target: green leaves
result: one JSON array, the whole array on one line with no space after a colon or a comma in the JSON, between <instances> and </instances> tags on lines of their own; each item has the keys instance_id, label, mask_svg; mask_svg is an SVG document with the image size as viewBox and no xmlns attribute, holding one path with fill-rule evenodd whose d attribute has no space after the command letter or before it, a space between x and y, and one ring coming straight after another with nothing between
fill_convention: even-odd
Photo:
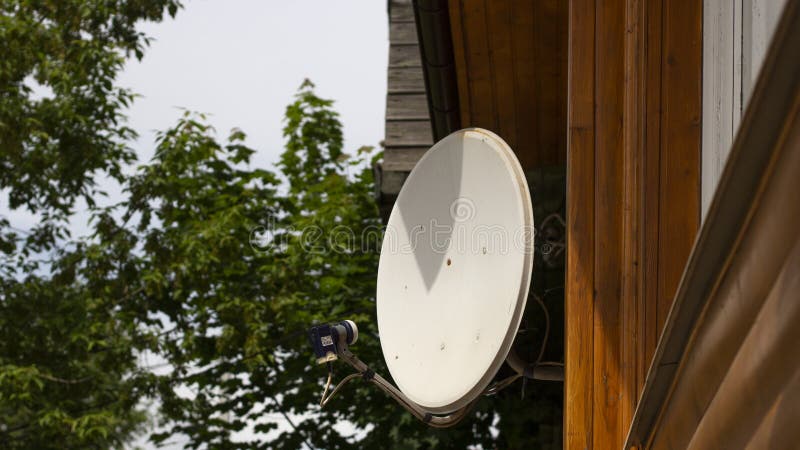
<instances>
[{"instance_id":1,"label":"green leaves","mask_svg":"<svg viewBox=\"0 0 800 450\"><path fill-rule=\"evenodd\" d=\"M331 108L332 101L319 98L313 92L313 83L305 79L295 97L296 101L288 106L286 110L283 134L287 141L285 150L281 157L279 167L288 180L292 192L297 193L309 186L322 182L327 176L341 172L343 165L342 157L343 141L342 127L336 112Z\"/></svg>"},{"instance_id":2,"label":"green leaves","mask_svg":"<svg viewBox=\"0 0 800 450\"><path fill-rule=\"evenodd\" d=\"M378 224L376 207L371 196L371 179L349 175L347 169L361 163L362 172L371 174L364 160L341 162L341 126L328 101L320 100L307 85L287 111L296 115L286 121L287 149L281 160L281 174L247 167L253 150L244 145L244 133L235 129L224 144L219 142L203 116L186 113L173 128L159 134L155 158L127 183L130 197L124 217L141 217L137 232L143 245L137 266L142 268L139 277L128 282L142 284L148 315L162 317L159 343L160 355L175 368L159 382L172 387L161 394L162 412L170 422L170 432L189 436L191 446L207 445L219 448L263 448L281 444L256 439L249 442L231 442L232 433L271 414L300 413L317 410L317 383L305 379L312 369L304 334L308 324L372 308L377 248L354 252L331 239L336 229L346 229L358 236L363 228ZM261 228L271 235L274 245L253 246L252 233ZM299 439L323 439L297 430L280 438L286 445ZM295 184L282 194L277 183L281 177ZM173 394L188 387L193 393L187 397ZM156 441L168 438L169 432L155 435ZM330 422L336 422L337 411L330 411ZM229 419L232 410L240 420Z\"/></svg>"},{"instance_id":3,"label":"green leaves","mask_svg":"<svg viewBox=\"0 0 800 450\"><path fill-rule=\"evenodd\" d=\"M0 423L7 425L0 433L3 448L53 448L119 445L127 439L131 431L141 423L143 416L136 406L134 383L125 377L137 367L123 317L114 315L111 299L96 297L90 284L70 282L56 274L48 280L31 274L25 281L3 279L0 301Z\"/></svg>"},{"instance_id":4,"label":"green leaves","mask_svg":"<svg viewBox=\"0 0 800 450\"><path fill-rule=\"evenodd\" d=\"M131 252L134 237L119 226L110 214L97 213L96 241L68 243L66 223L78 198L94 209L96 196L100 195L94 179L102 173L124 182L121 168L135 159L127 143L136 134L125 125L124 111L134 97L131 92L114 84L126 56L141 53L148 41L136 28L142 20L161 20L167 8L174 13L180 2L173 0L54 1L0 0L0 188L9 200L3 207L29 210L40 221L29 230L12 230L8 221L0 216L0 425L0 448L66 448L121 447L144 418L138 402L141 394L133 374L137 369L134 340L139 328L119 305L130 293L124 279L136 272Z\"/></svg>"},{"instance_id":5,"label":"green leaves","mask_svg":"<svg viewBox=\"0 0 800 450\"><path fill-rule=\"evenodd\" d=\"M136 133L125 125L124 111L135 96L129 91L114 84L127 55L141 55L148 41L135 27L143 20L160 21L167 9L173 16L181 3L176 0L61 0L57 1L1 0L0 5L0 98L0 188L7 189L10 209L24 208L44 216L37 230L38 237L22 243L35 252L50 249L65 232L64 219L78 199L83 199L91 206L98 193L94 178L103 172L121 182L121 167L133 161L135 156L128 144Z\"/></svg>"}]
</instances>

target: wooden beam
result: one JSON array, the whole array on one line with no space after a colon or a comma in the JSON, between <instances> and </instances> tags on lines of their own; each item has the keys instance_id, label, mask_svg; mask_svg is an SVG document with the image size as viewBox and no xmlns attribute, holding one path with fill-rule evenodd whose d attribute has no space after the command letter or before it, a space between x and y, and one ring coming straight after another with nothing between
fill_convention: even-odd
<instances>
[{"instance_id":1,"label":"wooden beam","mask_svg":"<svg viewBox=\"0 0 800 450\"><path fill-rule=\"evenodd\" d=\"M395 44L417 44L418 42L417 30L414 22L401 22L399 23L390 23L389 27L389 31L391 38L391 42Z\"/></svg>"},{"instance_id":2,"label":"wooden beam","mask_svg":"<svg viewBox=\"0 0 800 450\"><path fill-rule=\"evenodd\" d=\"M385 139L384 143L385 147L408 147L431 146L433 142L430 120L417 120L415 121L386 121Z\"/></svg>"},{"instance_id":3,"label":"wooden beam","mask_svg":"<svg viewBox=\"0 0 800 450\"><path fill-rule=\"evenodd\" d=\"M620 431L621 355L620 305L623 301L621 281L626 272L622 259L623 237L622 233L624 178L623 131L624 85L624 38L625 0L608 0L598 4L596 15L595 43L598 65L595 75L595 129L596 137L593 150L595 159L595 211L604 211L595 215L595 252L594 361L593 377L595 385L593 404L593 449L618 449L623 443Z\"/></svg>"},{"instance_id":4,"label":"wooden beam","mask_svg":"<svg viewBox=\"0 0 800 450\"><path fill-rule=\"evenodd\" d=\"M392 148L391 151L386 151L383 158L382 167L385 172L393 171L410 172L414 167L418 161L430 147L409 147L405 148Z\"/></svg>"},{"instance_id":5,"label":"wooden beam","mask_svg":"<svg viewBox=\"0 0 800 450\"><path fill-rule=\"evenodd\" d=\"M386 119L389 120L397 119L402 120L429 120L429 113L426 94L388 94L387 101Z\"/></svg>"},{"instance_id":6,"label":"wooden beam","mask_svg":"<svg viewBox=\"0 0 800 450\"><path fill-rule=\"evenodd\" d=\"M467 65L466 70L469 93L468 95L471 100L470 111L470 122L461 125L480 127L492 130L498 130L498 119L493 88L493 72L498 69L491 66L489 40L486 17L488 12L484 0L474 0L462 2L462 28Z\"/></svg>"},{"instance_id":7,"label":"wooden beam","mask_svg":"<svg viewBox=\"0 0 800 450\"><path fill-rule=\"evenodd\" d=\"M390 67L388 70L388 95L395 94L412 93L425 94L425 86L422 71L419 67Z\"/></svg>"},{"instance_id":8,"label":"wooden beam","mask_svg":"<svg viewBox=\"0 0 800 450\"><path fill-rule=\"evenodd\" d=\"M568 80L568 214L570 227L574 220L592 220L578 230L569 228L568 255L581 255L567 260L567 369L565 417L565 441L567 449L620 448L628 430L645 373L679 277L690 250L699 221L699 172L700 140L699 131L701 62L701 0L683 1L683 8L662 9L662 3L638 0L570 1ZM590 392L589 410L575 392ZM591 139L583 136L590 123ZM582 115L592 114L591 123ZM591 300L587 315L587 294ZM585 258L592 257L591 267Z\"/></svg>"},{"instance_id":9,"label":"wooden beam","mask_svg":"<svg viewBox=\"0 0 800 450\"><path fill-rule=\"evenodd\" d=\"M472 123L471 110L471 99L469 93L469 84L467 76L467 66L463 22L462 4L461 0L448 0L448 7L450 19L456 74L459 96L459 101L461 121L462 126L468 126Z\"/></svg>"},{"instance_id":10,"label":"wooden beam","mask_svg":"<svg viewBox=\"0 0 800 450\"><path fill-rule=\"evenodd\" d=\"M412 4L410 0L391 0L389 5L390 21L392 23L414 23L414 14Z\"/></svg>"},{"instance_id":11,"label":"wooden beam","mask_svg":"<svg viewBox=\"0 0 800 450\"><path fill-rule=\"evenodd\" d=\"M565 376L564 443L566 449L584 450L592 448L594 383L594 334L593 319L594 315L595 213L594 195L595 181L595 117L594 113L595 61L594 0L571 0L569 7L569 48L568 89L567 182L567 273L565 292Z\"/></svg>"},{"instance_id":12,"label":"wooden beam","mask_svg":"<svg viewBox=\"0 0 800 450\"><path fill-rule=\"evenodd\" d=\"M389 68L408 67L421 67L421 59L418 45L414 44L391 44L389 51Z\"/></svg>"},{"instance_id":13,"label":"wooden beam","mask_svg":"<svg viewBox=\"0 0 800 450\"><path fill-rule=\"evenodd\" d=\"M662 21L664 28L662 42L661 124L659 204L666 206L659 218L659 246L658 313L657 328L662 330L677 287L699 226L700 210L699 184L700 180L702 89L702 1L697 1L663 1ZM676 215L673 208L682 208L686 213ZM692 236L692 239L676 238L676 236Z\"/></svg>"},{"instance_id":14,"label":"wooden beam","mask_svg":"<svg viewBox=\"0 0 800 450\"><path fill-rule=\"evenodd\" d=\"M517 97L514 87L514 74L516 70L516 62L513 58L512 51L512 20L514 1L491 2L491 7L486 8L485 22L487 39L490 50L488 60L491 76L491 83L493 108L496 112L494 131L505 139L512 149L518 149L517 154L521 156L519 151L521 143L517 141L517 120L515 108Z\"/></svg>"}]
</instances>

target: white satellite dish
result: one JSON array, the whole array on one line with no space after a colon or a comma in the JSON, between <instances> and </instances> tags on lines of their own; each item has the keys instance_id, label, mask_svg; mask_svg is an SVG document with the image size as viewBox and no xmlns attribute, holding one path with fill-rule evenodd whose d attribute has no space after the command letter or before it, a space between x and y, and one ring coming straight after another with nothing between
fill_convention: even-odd
<instances>
[{"instance_id":1,"label":"white satellite dish","mask_svg":"<svg viewBox=\"0 0 800 450\"><path fill-rule=\"evenodd\" d=\"M380 339L386 363L398 387L411 401L436 414L450 413L466 406L484 392L508 355L524 312L532 272L534 248L533 211L525 175L512 150L500 137L484 129L473 128L455 132L437 143L419 161L402 188L391 214L382 246L377 283L377 311Z\"/></svg>"},{"instance_id":2,"label":"white satellite dish","mask_svg":"<svg viewBox=\"0 0 800 450\"><path fill-rule=\"evenodd\" d=\"M358 327L350 320L316 325L308 331L317 363L328 365L328 378L320 402L323 407L349 382L359 377L379 387L418 419L432 427L444 428L454 426L467 415L478 395L495 393L521 378L543 380L563 380L563 363L540 361L547 338L547 330L537 361L526 362L511 349L526 305L533 264L534 246L533 210L525 175L513 152L500 137L484 129L472 128L455 132L434 145L419 161L402 188L389 219L381 250L377 284L377 310L380 339L386 363L399 389L375 372L348 349L358 339ZM339 358L357 371L343 378L328 395L333 375L332 362ZM504 360L515 374L489 386ZM542 299L535 297L544 313L549 331L549 315Z\"/></svg>"}]
</instances>

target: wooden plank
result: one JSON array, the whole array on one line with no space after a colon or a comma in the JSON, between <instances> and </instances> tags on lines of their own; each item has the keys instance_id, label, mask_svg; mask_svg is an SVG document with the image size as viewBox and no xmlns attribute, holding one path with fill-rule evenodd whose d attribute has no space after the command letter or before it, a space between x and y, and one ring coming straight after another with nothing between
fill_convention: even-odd
<instances>
[{"instance_id":1,"label":"wooden plank","mask_svg":"<svg viewBox=\"0 0 800 450\"><path fill-rule=\"evenodd\" d=\"M565 428L567 448L620 448L626 435L644 375L688 252L699 220L699 187L700 23L699 8L689 9L689 24L678 22L678 7L663 15L660 3L635 0L616 0L601 2L570 2L568 126L568 203L586 189L591 201L570 214L586 215L586 209L591 207L592 227L570 237L570 247L585 246L591 234L593 300L590 321L567 310L567 400L573 388L590 390L589 412L566 405ZM592 364L584 379L570 376L569 365L578 362L570 347L580 345L589 342ZM578 112L592 113L593 140L578 144L574 126ZM581 184L573 176L578 151L593 164L591 189ZM574 285L587 276L578 262L568 262L567 307L573 306ZM544 64L539 59L551 57L544 49L558 44L548 44L537 50L536 68L548 67L553 78L540 86L557 84L558 64ZM573 339L568 335L572 327L592 327L593 334ZM545 43L559 32L552 29L535 39ZM554 128L558 123L541 121L538 128ZM673 265L665 275L660 265ZM673 240L678 239L674 249L665 246ZM545 5L537 2L537 12ZM681 231L677 237L671 227Z\"/></svg>"},{"instance_id":2,"label":"wooden plank","mask_svg":"<svg viewBox=\"0 0 800 450\"><path fill-rule=\"evenodd\" d=\"M733 73L733 89L732 93L733 97L733 129L737 129L741 121L743 109L743 72L742 68L743 58L743 41L742 37L743 27L743 4L744 0L735 0L734 13L733 32L734 40L733 53L734 51L733 62L734 66L731 70Z\"/></svg>"},{"instance_id":3,"label":"wooden plank","mask_svg":"<svg viewBox=\"0 0 800 450\"><path fill-rule=\"evenodd\" d=\"M565 131L567 128L567 117L568 105L566 100L567 86L568 35L569 37L568 11L568 2L564 1L557 1L557 33L559 37L556 60L558 64L559 75L556 87L560 95L557 105L554 111L559 119L557 125L553 131L557 137L558 152L557 157L556 164L565 164L567 159L567 134Z\"/></svg>"},{"instance_id":4,"label":"wooden plank","mask_svg":"<svg viewBox=\"0 0 800 450\"><path fill-rule=\"evenodd\" d=\"M595 269L594 344L594 378L596 386L593 399L593 449L616 449L622 446L621 425L619 420L621 376L620 343L620 295L622 291L621 278L623 267L622 255L623 179L624 160L622 127L624 102L624 74L625 0L609 0L603 2L596 15L596 55L597 61L595 103L595 209L604 213L595 215Z\"/></svg>"},{"instance_id":5,"label":"wooden plank","mask_svg":"<svg viewBox=\"0 0 800 450\"><path fill-rule=\"evenodd\" d=\"M381 192L383 195L396 196L400 191L409 173L404 171L389 171L383 170L381 176Z\"/></svg>"},{"instance_id":6,"label":"wooden plank","mask_svg":"<svg viewBox=\"0 0 800 450\"><path fill-rule=\"evenodd\" d=\"M464 127L471 126L471 99L469 93L469 85L467 75L467 64L465 47L466 43L464 36L463 27L462 0L448 0L448 7L450 18L451 31L453 46L454 60L459 96L459 102L461 125Z\"/></svg>"},{"instance_id":7,"label":"wooden plank","mask_svg":"<svg viewBox=\"0 0 800 450\"><path fill-rule=\"evenodd\" d=\"M413 67L390 67L388 70L388 94L403 93L425 93L425 85L421 68Z\"/></svg>"},{"instance_id":8,"label":"wooden plank","mask_svg":"<svg viewBox=\"0 0 800 450\"><path fill-rule=\"evenodd\" d=\"M491 101L497 116L493 131L500 135L514 150L519 145L516 136L515 92L514 85L515 62L512 56L512 33L511 24L514 11L512 7L513 1L496 1L491 3L491 7L486 7L485 23L488 45L490 49L488 61L490 68L492 87L492 94Z\"/></svg>"},{"instance_id":9,"label":"wooden plank","mask_svg":"<svg viewBox=\"0 0 800 450\"><path fill-rule=\"evenodd\" d=\"M800 417L800 372L798 372L777 397L771 408L764 416L759 427L747 444L746 450L779 449L793 449L800 440L800 429L797 425L797 417Z\"/></svg>"},{"instance_id":10,"label":"wooden plank","mask_svg":"<svg viewBox=\"0 0 800 450\"><path fill-rule=\"evenodd\" d=\"M643 240L644 245L641 252L643 269L641 292L643 304L643 325L644 329L642 370L646 372L649 367L649 362L655 350L661 331L658 322L659 301L658 296L659 262L659 237L661 209L659 202L660 185L661 119L662 47L662 2L646 2L645 7L646 26L645 37L647 44L645 52L645 79L644 106L645 110L642 158L643 183L642 216Z\"/></svg>"},{"instance_id":11,"label":"wooden plank","mask_svg":"<svg viewBox=\"0 0 800 450\"><path fill-rule=\"evenodd\" d=\"M389 41L393 44L418 44L418 38L415 22L401 22L399 23L390 23L389 28Z\"/></svg>"},{"instance_id":12,"label":"wooden plank","mask_svg":"<svg viewBox=\"0 0 800 450\"><path fill-rule=\"evenodd\" d=\"M741 45L741 41L736 41L734 33L734 5L742 3L728 0L704 0L703 47L703 93L702 182L701 191L703 216L707 212L731 145L735 126L734 119L734 72L742 68L734 62L734 45Z\"/></svg>"},{"instance_id":13,"label":"wooden plank","mask_svg":"<svg viewBox=\"0 0 800 450\"><path fill-rule=\"evenodd\" d=\"M559 114L559 107L563 100L562 93L559 89L559 79L563 77L559 56L561 49L561 21L559 15L561 0L541 0L535 3L535 24L533 28L534 56L536 68L536 76L531 80L534 85L537 100L536 107L535 124L537 148L537 159L540 164L552 165L563 161L559 146L559 135L551 131L564 126L563 116Z\"/></svg>"},{"instance_id":14,"label":"wooden plank","mask_svg":"<svg viewBox=\"0 0 800 450\"><path fill-rule=\"evenodd\" d=\"M390 16L389 19L391 23L406 22L413 23L415 21L413 7L411 0L391 0L389 7Z\"/></svg>"},{"instance_id":15,"label":"wooden plank","mask_svg":"<svg viewBox=\"0 0 800 450\"><path fill-rule=\"evenodd\" d=\"M535 2L513 2L513 8L511 28L512 36L512 57L514 61L513 84L516 121L516 140L518 144L515 150L522 166L527 169L536 165L537 153L540 149L537 130L537 115L539 111L534 80L537 76L536 65L534 58ZM567 128L565 119L562 130Z\"/></svg>"},{"instance_id":16,"label":"wooden plank","mask_svg":"<svg viewBox=\"0 0 800 450\"><path fill-rule=\"evenodd\" d=\"M652 449L687 448L725 379L731 376L733 365L769 294L777 283L778 277L792 250L791 244L798 241L800 226L800 203L795 201L797 177L800 169L800 124L796 108L788 125L793 135L788 145L774 155L769 167L760 177L762 187L753 202L746 222L739 228L737 240L728 251L728 262L719 275L714 288L708 295L708 306L693 333L693 339L680 363L669 398L663 408L658 426L654 427ZM751 407L746 403L739 403L738 410ZM744 392L738 392L737 397L743 400Z\"/></svg>"},{"instance_id":17,"label":"wooden plank","mask_svg":"<svg viewBox=\"0 0 800 450\"><path fill-rule=\"evenodd\" d=\"M466 71L465 41L463 33L462 12L461 0L448 0L448 10L452 43L453 47L454 66L459 100L459 116L462 126L468 126L470 120L469 116L470 108L469 92Z\"/></svg>"},{"instance_id":18,"label":"wooden plank","mask_svg":"<svg viewBox=\"0 0 800 450\"><path fill-rule=\"evenodd\" d=\"M685 271L653 360L626 444L651 443L659 448L687 448L687 435L692 433L728 369L733 353L758 312L758 304L773 282L787 249L787 242L795 241L800 225L800 203L793 200L800 164L791 167L780 153L799 156L800 141L795 140L789 145L786 140L789 130L798 129L797 110L800 106L800 60L794 57L800 47L800 2L795 0L788 3L765 61L763 70L733 145L728 162ZM759 207L770 188L781 178L787 197L767 208ZM789 168L789 176L778 177L772 170Z\"/></svg>"},{"instance_id":19,"label":"wooden plank","mask_svg":"<svg viewBox=\"0 0 800 450\"><path fill-rule=\"evenodd\" d=\"M700 203L699 176L701 147L702 79L702 0L692 0L683 2L663 2L663 22L665 29L663 35L661 108L662 112L660 163L660 207L664 212L682 211L682 214L666 213L661 215L659 221L659 273L658 314L657 329L662 330L699 226Z\"/></svg>"},{"instance_id":20,"label":"wooden plank","mask_svg":"<svg viewBox=\"0 0 800 450\"><path fill-rule=\"evenodd\" d=\"M481 126L498 132L514 149L523 167L528 169L557 164L564 164L566 160L566 106L567 2L555 0L543 0L536 2L509 0L493 2L486 0L477 1L449 0L450 18L459 95L460 114L463 126Z\"/></svg>"},{"instance_id":21,"label":"wooden plank","mask_svg":"<svg viewBox=\"0 0 800 450\"><path fill-rule=\"evenodd\" d=\"M431 125L429 120L415 121L395 121L389 120L386 123L385 138L385 147L397 146L410 147L429 146L433 144Z\"/></svg>"},{"instance_id":22,"label":"wooden plank","mask_svg":"<svg viewBox=\"0 0 800 450\"><path fill-rule=\"evenodd\" d=\"M740 120L742 108L746 105L779 17L787 0L738 0L734 2L727 0L704 0L704 51L703 154L702 202L703 214L707 211L728 156L728 152Z\"/></svg>"},{"instance_id":23,"label":"wooden plank","mask_svg":"<svg viewBox=\"0 0 800 450\"><path fill-rule=\"evenodd\" d=\"M413 146L422 145L425 149L432 144L429 113L426 96L426 92L413 7L411 0L389 0L389 7L389 60L387 78L387 100L385 133L384 142L385 151L380 173L381 207L381 215L386 221L392 205L409 172L416 162L415 155L420 154Z\"/></svg>"},{"instance_id":24,"label":"wooden plank","mask_svg":"<svg viewBox=\"0 0 800 450\"><path fill-rule=\"evenodd\" d=\"M462 2L462 28L467 65L467 72L470 103L470 122L461 124L465 126L473 126L494 130L498 129L498 118L494 101L493 78L493 69L490 63L490 53L486 23L487 8L484 0L474 0Z\"/></svg>"},{"instance_id":25,"label":"wooden plank","mask_svg":"<svg viewBox=\"0 0 800 450\"><path fill-rule=\"evenodd\" d=\"M796 243L785 242L786 247L793 248L781 270L749 332L742 331L746 336L724 379L723 379L692 437L688 450L715 448L740 448L751 439L775 401L796 374L800 374L800 358L791 357L800 345L800 301L797 301L800 290L800 235L796 235ZM772 205L778 209L782 205Z\"/></svg>"},{"instance_id":26,"label":"wooden plank","mask_svg":"<svg viewBox=\"0 0 800 450\"><path fill-rule=\"evenodd\" d=\"M620 315L621 333L621 370L619 435L625 436L634 412L645 370L643 337L645 330L644 320L645 303L642 288L645 271L642 262L646 245L642 226L644 177L641 163L644 147L645 104L644 95L646 85L645 56L646 28L645 2L631 0L626 2L625 67L625 94L623 128L624 140L624 165L623 178L625 182L623 200L623 245L622 249L623 275L621 279Z\"/></svg>"},{"instance_id":27,"label":"wooden plank","mask_svg":"<svg viewBox=\"0 0 800 450\"><path fill-rule=\"evenodd\" d=\"M417 120L429 120L429 111L426 94L389 94L387 97L387 104L386 119Z\"/></svg>"},{"instance_id":28,"label":"wooden plank","mask_svg":"<svg viewBox=\"0 0 800 450\"><path fill-rule=\"evenodd\" d=\"M770 43L779 19L787 0L742 0L742 15L741 22L742 32L740 39L742 47L741 54L741 81L742 85L741 94L744 108L746 106Z\"/></svg>"},{"instance_id":29,"label":"wooden plank","mask_svg":"<svg viewBox=\"0 0 800 450\"><path fill-rule=\"evenodd\" d=\"M595 138L594 109L595 43L594 38L595 0L574 0L569 3L569 26L568 95L567 176L567 269L565 293L565 378L564 445L566 450L584 450L592 448L593 436L592 402L594 395L593 341L595 236L594 231L595 212L594 203L595 170L594 143Z\"/></svg>"},{"instance_id":30,"label":"wooden plank","mask_svg":"<svg viewBox=\"0 0 800 450\"><path fill-rule=\"evenodd\" d=\"M384 155L382 165L384 171L411 171L422 156L430 147L409 147L407 148L388 148L384 151Z\"/></svg>"},{"instance_id":31,"label":"wooden plank","mask_svg":"<svg viewBox=\"0 0 800 450\"><path fill-rule=\"evenodd\" d=\"M419 48L417 45L402 44L391 44L389 51L389 68L406 67L421 67L421 58Z\"/></svg>"}]
</instances>

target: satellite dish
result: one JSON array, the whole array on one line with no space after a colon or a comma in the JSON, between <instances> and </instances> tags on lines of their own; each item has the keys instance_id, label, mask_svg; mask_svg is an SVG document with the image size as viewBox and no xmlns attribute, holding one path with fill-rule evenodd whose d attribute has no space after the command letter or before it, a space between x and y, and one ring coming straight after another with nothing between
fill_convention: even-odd
<instances>
[{"instance_id":1,"label":"satellite dish","mask_svg":"<svg viewBox=\"0 0 800 450\"><path fill-rule=\"evenodd\" d=\"M415 403L436 414L450 413L465 407L485 390L507 357L524 312L530 283L534 251L533 212L525 175L512 150L500 137L487 130L472 128L455 132L437 143L418 162L400 192L389 219L381 251L377 282L377 314L381 345L389 371L402 393Z\"/></svg>"},{"instance_id":2,"label":"satellite dish","mask_svg":"<svg viewBox=\"0 0 800 450\"><path fill-rule=\"evenodd\" d=\"M533 266L534 230L532 206L525 176L513 152L501 138L485 129L471 128L453 133L436 144L421 158L403 186L390 216L382 245L377 282L377 305L378 325L384 358L398 388L378 374L351 352L349 346L357 341L358 329L353 321L317 324L308 331L317 363L328 365L328 377L320 402L323 407L350 381L361 378L377 386L418 419L431 427L444 428L453 426L466 417L478 396L494 394L520 378L563 381L563 363L540 361L545 348L549 326L549 313L541 298L534 296L544 314L546 329L538 360L531 363L517 355L512 347L526 304ZM328 393L333 377L332 362L339 358L357 371L346 376ZM515 374L490 385L504 360Z\"/></svg>"}]
</instances>

